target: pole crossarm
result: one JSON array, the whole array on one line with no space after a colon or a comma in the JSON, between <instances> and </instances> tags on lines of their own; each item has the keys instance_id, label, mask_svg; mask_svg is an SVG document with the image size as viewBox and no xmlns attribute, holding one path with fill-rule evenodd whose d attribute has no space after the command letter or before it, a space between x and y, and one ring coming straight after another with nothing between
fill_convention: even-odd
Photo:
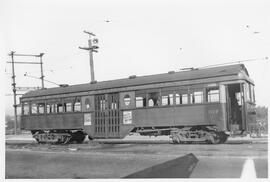
<instances>
[{"instance_id":1,"label":"pole crossarm","mask_svg":"<svg viewBox=\"0 0 270 182\"><path fill-rule=\"evenodd\" d=\"M82 31L85 33L91 36L96 36L94 33L86 31Z\"/></svg>"},{"instance_id":2,"label":"pole crossarm","mask_svg":"<svg viewBox=\"0 0 270 182\"><path fill-rule=\"evenodd\" d=\"M37 62L15 62L13 63L19 64L41 64L43 63ZM13 62L8 61L5 63L11 63Z\"/></svg>"},{"instance_id":3,"label":"pole crossarm","mask_svg":"<svg viewBox=\"0 0 270 182\"><path fill-rule=\"evenodd\" d=\"M16 87L17 91L22 91L35 90L39 89L39 87Z\"/></svg>"},{"instance_id":4,"label":"pole crossarm","mask_svg":"<svg viewBox=\"0 0 270 182\"><path fill-rule=\"evenodd\" d=\"M87 47L79 47L79 49L81 49L85 50L90 51L90 50L94 52L98 52L96 49L100 48L97 46L92 46L91 48Z\"/></svg>"},{"instance_id":5,"label":"pole crossarm","mask_svg":"<svg viewBox=\"0 0 270 182\"><path fill-rule=\"evenodd\" d=\"M88 50L88 51L92 48L86 47L79 47L79 49Z\"/></svg>"},{"instance_id":6,"label":"pole crossarm","mask_svg":"<svg viewBox=\"0 0 270 182\"><path fill-rule=\"evenodd\" d=\"M19 56L32 57L39 57L44 55L44 53L40 53L39 55L31 54L15 54L14 50L12 53L9 54L10 57L13 52L13 57L14 56Z\"/></svg>"}]
</instances>

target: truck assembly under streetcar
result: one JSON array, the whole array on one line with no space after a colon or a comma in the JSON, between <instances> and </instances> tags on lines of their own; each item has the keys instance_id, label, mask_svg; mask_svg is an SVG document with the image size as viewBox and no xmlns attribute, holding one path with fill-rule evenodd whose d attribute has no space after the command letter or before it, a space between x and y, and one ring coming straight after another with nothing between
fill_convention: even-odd
<instances>
[{"instance_id":1,"label":"truck assembly under streetcar","mask_svg":"<svg viewBox=\"0 0 270 182\"><path fill-rule=\"evenodd\" d=\"M132 132L136 132L142 135L150 136L169 135L172 139L173 143L209 143L213 144L224 143L230 134L244 134L250 131L255 122L255 106L254 83L250 78L247 70L243 64L236 64L234 65L223 66L201 69L193 69L188 71L172 72L161 74L146 76L130 76L129 78L68 86L31 91L22 96L20 100L22 106L21 125L21 129L30 130L34 138L39 142L66 143L73 142L82 143L87 135L91 139L123 138Z\"/></svg>"}]
</instances>

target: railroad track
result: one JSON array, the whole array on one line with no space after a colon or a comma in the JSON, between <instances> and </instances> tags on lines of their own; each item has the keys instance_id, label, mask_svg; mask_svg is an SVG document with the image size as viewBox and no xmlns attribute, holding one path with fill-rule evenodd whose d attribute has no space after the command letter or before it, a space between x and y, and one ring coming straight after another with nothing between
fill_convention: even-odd
<instances>
[{"instance_id":1,"label":"railroad track","mask_svg":"<svg viewBox=\"0 0 270 182\"><path fill-rule=\"evenodd\" d=\"M172 144L172 142L171 140L165 141L167 140L96 140L91 142L87 141L86 141L80 144L66 144L66 146L72 145L73 146L89 145L89 146L93 145L93 142L95 145L100 144ZM46 145L55 146L65 146L65 144L39 144L34 140L6 140L6 146L15 145L32 145L43 146L41 145L48 146ZM219 144L217 145L222 145L241 144L250 144L263 143L267 143L267 139L263 140L229 140L225 143L223 144ZM182 145L196 145L194 144L179 144ZM197 143L200 145L207 145L209 144L201 143L202 144Z\"/></svg>"}]
</instances>

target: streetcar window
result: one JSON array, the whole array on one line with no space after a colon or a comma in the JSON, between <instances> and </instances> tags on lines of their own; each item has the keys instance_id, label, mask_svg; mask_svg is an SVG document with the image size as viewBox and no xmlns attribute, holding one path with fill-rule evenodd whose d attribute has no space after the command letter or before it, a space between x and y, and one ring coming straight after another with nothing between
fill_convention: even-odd
<instances>
[{"instance_id":1,"label":"streetcar window","mask_svg":"<svg viewBox=\"0 0 270 182\"><path fill-rule=\"evenodd\" d=\"M188 94L177 94L179 93L175 94L175 100L177 105L182 104L188 104Z\"/></svg>"},{"instance_id":2,"label":"streetcar window","mask_svg":"<svg viewBox=\"0 0 270 182\"><path fill-rule=\"evenodd\" d=\"M63 106L62 104L57 104L57 113L62 113L64 111Z\"/></svg>"},{"instance_id":3,"label":"streetcar window","mask_svg":"<svg viewBox=\"0 0 270 182\"><path fill-rule=\"evenodd\" d=\"M45 112L45 104L43 103L39 103L38 106L38 113L40 114L44 114Z\"/></svg>"},{"instance_id":4,"label":"streetcar window","mask_svg":"<svg viewBox=\"0 0 270 182\"><path fill-rule=\"evenodd\" d=\"M148 105L149 107L153 107L154 105L154 100L150 98L149 100L148 98Z\"/></svg>"},{"instance_id":5,"label":"streetcar window","mask_svg":"<svg viewBox=\"0 0 270 182\"><path fill-rule=\"evenodd\" d=\"M201 91L196 91L190 94L190 101L192 104L201 103L202 103L203 99L203 92Z\"/></svg>"},{"instance_id":6,"label":"streetcar window","mask_svg":"<svg viewBox=\"0 0 270 182\"><path fill-rule=\"evenodd\" d=\"M238 105L241 106L242 104L242 93L240 92L236 92L235 95L235 97L237 100Z\"/></svg>"},{"instance_id":7,"label":"streetcar window","mask_svg":"<svg viewBox=\"0 0 270 182\"><path fill-rule=\"evenodd\" d=\"M74 112L80 112L81 110L81 104L78 100L76 103L75 101L74 108Z\"/></svg>"},{"instance_id":8,"label":"streetcar window","mask_svg":"<svg viewBox=\"0 0 270 182\"><path fill-rule=\"evenodd\" d=\"M130 105L131 99L129 95L128 94L124 96L124 103L126 106Z\"/></svg>"},{"instance_id":9,"label":"streetcar window","mask_svg":"<svg viewBox=\"0 0 270 182\"><path fill-rule=\"evenodd\" d=\"M188 94L181 94L182 98L182 104L188 104Z\"/></svg>"},{"instance_id":10,"label":"streetcar window","mask_svg":"<svg viewBox=\"0 0 270 182\"><path fill-rule=\"evenodd\" d=\"M100 102L100 110L105 110L106 102L106 100L105 99L101 99Z\"/></svg>"},{"instance_id":11,"label":"streetcar window","mask_svg":"<svg viewBox=\"0 0 270 182\"><path fill-rule=\"evenodd\" d=\"M214 102L219 102L219 97L220 93L218 88L207 88L206 91L207 98L206 96L207 102L211 103Z\"/></svg>"},{"instance_id":12,"label":"streetcar window","mask_svg":"<svg viewBox=\"0 0 270 182\"><path fill-rule=\"evenodd\" d=\"M56 113L56 110L57 104L52 104L51 107L51 113Z\"/></svg>"},{"instance_id":13,"label":"streetcar window","mask_svg":"<svg viewBox=\"0 0 270 182\"><path fill-rule=\"evenodd\" d=\"M111 109L117 109L117 103L116 102L112 102L111 105Z\"/></svg>"},{"instance_id":14,"label":"streetcar window","mask_svg":"<svg viewBox=\"0 0 270 182\"><path fill-rule=\"evenodd\" d=\"M49 114L50 113L52 113L52 106L49 104L47 104L46 108L46 112Z\"/></svg>"},{"instance_id":15,"label":"streetcar window","mask_svg":"<svg viewBox=\"0 0 270 182\"><path fill-rule=\"evenodd\" d=\"M67 112L72 112L72 103L65 103L66 111Z\"/></svg>"},{"instance_id":16,"label":"streetcar window","mask_svg":"<svg viewBox=\"0 0 270 182\"><path fill-rule=\"evenodd\" d=\"M250 87L249 83L245 83L244 86L245 91L246 95L246 101L251 101L251 98Z\"/></svg>"},{"instance_id":17,"label":"streetcar window","mask_svg":"<svg viewBox=\"0 0 270 182\"><path fill-rule=\"evenodd\" d=\"M173 93L171 92L163 92L165 93L162 92L161 98L163 99L161 99L163 107L165 105L173 105Z\"/></svg>"},{"instance_id":18,"label":"streetcar window","mask_svg":"<svg viewBox=\"0 0 270 182\"><path fill-rule=\"evenodd\" d=\"M91 99L87 98L85 100L85 109L88 110L90 109L90 100Z\"/></svg>"},{"instance_id":19,"label":"streetcar window","mask_svg":"<svg viewBox=\"0 0 270 182\"><path fill-rule=\"evenodd\" d=\"M31 113L33 114L37 114L37 104L33 103L32 102L31 109Z\"/></svg>"},{"instance_id":20,"label":"streetcar window","mask_svg":"<svg viewBox=\"0 0 270 182\"><path fill-rule=\"evenodd\" d=\"M138 108L142 107L146 107L146 94L144 93L136 93L136 107Z\"/></svg>"},{"instance_id":21,"label":"streetcar window","mask_svg":"<svg viewBox=\"0 0 270 182\"><path fill-rule=\"evenodd\" d=\"M29 104L25 102L24 104L23 102L23 106L22 111L23 115L29 115Z\"/></svg>"},{"instance_id":22,"label":"streetcar window","mask_svg":"<svg viewBox=\"0 0 270 182\"><path fill-rule=\"evenodd\" d=\"M176 93L175 96L175 104L178 105L180 104L180 94Z\"/></svg>"},{"instance_id":23,"label":"streetcar window","mask_svg":"<svg viewBox=\"0 0 270 182\"><path fill-rule=\"evenodd\" d=\"M136 97L136 107L145 107L146 106L145 102L145 98L141 97Z\"/></svg>"},{"instance_id":24,"label":"streetcar window","mask_svg":"<svg viewBox=\"0 0 270 182\"><path fill-rule=\"evenodd\" d=\"M160 105L160 101L159 92L151 92L153 93L148 93L148 105L149 107L158 106Z\"/></svg>"},{"instance_id":25,"label":"streetcar window","mask_svg":"<svg viewBox=\"0 0 270 182\"><path fill-rule=\"evenodd\" d=\"M254 85L250 84L251 98L251 100L254 104L255 102L255 98Z\"/></svg>"}]
</instances>

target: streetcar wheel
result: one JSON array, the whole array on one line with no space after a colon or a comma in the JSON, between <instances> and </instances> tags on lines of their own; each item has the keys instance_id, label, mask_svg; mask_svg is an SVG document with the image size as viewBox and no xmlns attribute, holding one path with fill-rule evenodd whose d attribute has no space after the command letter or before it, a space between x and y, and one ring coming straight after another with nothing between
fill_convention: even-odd
<instances>
[{"instance_id":1,"label":"streetcar wheel","mask_svg":"<svg viewBox=\"0 0 270 182\"><path fill-rule=\"evenodd\" d=\"M210 138L211 144L216 144L220 143L220 140L219 135L218 137L215 133L211 133L211 137Z\"/></svg>"},{"instance_id":2,"label":"streetcar wheel","mask_svg":"<svg viewBox=\"0 0 270 182\"><path fill-rule=\"evenodd\" d=\"M220 141L219 144L222 144L226 142L228 138L228 135L227 135L223 133L222 133L220 137Z\"/></svg>"},{"instance_id":3,"label":"streetcar wheel","mask_svg":"<svg viewBox=\"0 0 270 182\"><path fill-rule=\"evenodd\" d=\"M35 139L37 142L38 143L42 143L38 140L40 139L35 138Z\"/></svg>"},{"instance_id":4,"label":"streetcar wheel","mask_svg":"<svg viewBox=\"0 0 270 182\"><path fill-rule=\"evenodd\" d=\"M72 139L71 137L70 142L74 142L73 141L77 143L82 143L85 139L85 135L82 131L78 131L74 133L72 133Z\"/></svg>"},{"instance_id":5,"label":"streetcar wheel","mask_svg":"<svg viewBox=\"0 0 270 182\"><path fill-rule=\"evenodd\" d=\"M89 142L90 141L94 140L93 139L92 137L88 135Z\"/></svg>"},{"instance_id":6,"label":"streetcar wheel","mask_svg":"<svg viewBox=\"0 0 270 182\"><path fill-rule=\"evenodd\" d=\"M85 135L78 137L76 140L77 143L82 143L85 139Z\"/></svg>"}]
</instances>

